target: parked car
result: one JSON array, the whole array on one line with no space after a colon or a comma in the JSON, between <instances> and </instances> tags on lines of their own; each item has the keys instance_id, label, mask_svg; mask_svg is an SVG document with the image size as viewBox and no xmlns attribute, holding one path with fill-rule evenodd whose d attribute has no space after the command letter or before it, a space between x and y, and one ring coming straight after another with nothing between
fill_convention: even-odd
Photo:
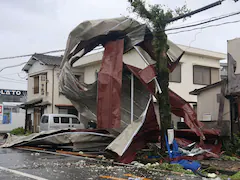
<instances>
[{"instance_id":1,"label":"parked car","mask_svg":"<svg viewBox=\"0 0 240 180\"><path fill-rule=\"evenodd\" d=\"M85 129L85 127L83 123L81 123L77 116L68 114L46 114L42 115L40 123L40 131L44 131L60 129Z\"/></svg>"}]
</instances>

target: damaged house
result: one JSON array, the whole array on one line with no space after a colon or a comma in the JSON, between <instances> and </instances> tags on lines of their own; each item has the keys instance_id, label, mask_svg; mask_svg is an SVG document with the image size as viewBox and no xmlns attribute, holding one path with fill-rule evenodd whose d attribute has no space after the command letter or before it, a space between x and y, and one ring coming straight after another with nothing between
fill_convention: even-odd
<instances>
[{"instance_id":1,"label":"damaged house","mask_svg":"<svg viewBox=\"0 0 240 180\"><path fill-rule=\"evenodd\" d=\"M180 96L185 100L193 107L196 112L197 109L197 96L188 93L195 89L202 88L208 85L214 84L220 80L220 61L226 57L226 54L191 47L191 48L181 45L176 45L181 49L185 51L185 52L180 61L177 65L174 70L170 75L169 80L169 87ZM101 64L103 56L103 51L101 51L86 55L79 60L74 63L72 67L80 69L83 73L83 82L86 84L90 84L94 83L97 79L97 74L101 68ZM123 54L123 62L130 65L134 66L140 69L143 69L147 67L147 65L135 49L134 49ZM176 116L172 113L172 118L173 124L175 129L182 128L187 128L181 117Z\"/></svg>"},{"instance_id":2,"label":"damaged house","mask_svg":"<svg viewBox=\"0 0 240 180\"><path fill-rule=\"evenodd\" d=\"M97 122L98 128L106 129L118 136L106 149L115 154L121 162L131 162L134 158L136 151L144 147L149 142L158 142L160 128L159 125L160 120L155 96L157 92L161 92L161 89L156 79L156 74L154 66L155 62L152 44L152 35L147 26L129 18L122 17L122 18L88 21L82 23L78 26L70 33L65 52L61 66L60 83L60 92L66 96L70 100L80 113L81 120L86 122L93 121ZM197 120L197 116L191 105L170 89L169 94L172 113L176 116L183 118L189 129L180 132L183 138L185 133L196 135L200 140L203 147L204 145L203 141L209 135L218 136L220 131L210 130L206 129L203 123ZM99 45L104 47L101 64L97 71L93 68L95 75L95 79L93 75L87 84L88 75L84 75L84 82L80 82L74 75L73 68L77 66L84 68L89 68L87 64L95 63L87 57L82 57ZM169 49L167 53L169 61L169 70L173 71L184 54L184 51L168 40ZM214 71L209 70L210 74L220 79L219 70ZM136 53L138 58L125 58L132 53ZM214 58L219 61L222 57ZM216 79L212 83L211 78L209 84L213 83ZM213 73L218 71L217 75ZM178 139L183 143L185 141Z\"/></svg>"},{"instance_id":3,"label":"damaged house","mask_svg":"<svg viewBox=\"0 0 240 180\"><path fill-rule=\"evenodd\" d=\"M87 21L80 24L70 33L67 43L65 53L60 66L60 73L58 78L59 88L59 92L65 96L72 103L79 113L81 120L86 124L90 122L97 122L97 129L75 130L70 130L66 129L53 131L41 132L13 140L9 137L4 147L29 146L37 146L37 148L44 148L47 146L63 148L63 146L73 146L76 151L90 149L94 148L103 150L119 161L125 163L129 163L135 159L136 152L146 147L147 143L158 143L161 129L158 104L156 98L156 93L161 93L161 89L156 78L155 61L152 44L153 35L147 26L129 18L121 17L121 18ZM169 98L171 106L171 111L175 116L183 119L187 128L175 129L175 139L180 147L184 147L195 141L197 146L201 151L200 156L190 158L204 159L210 157L219 157L221 147L221 143L217 140L220 134L219 129L210 129L202 122L197 119L197 114L190 103L185 100L171 89L169 89ZM192 77L192 82L203 80L210 84L214 83L220 77L219 72L219 61L223 56L209 51L205 58L212 58L216 65L207 69L201 66L208 65L203 62L198 67L195 62L189 63L194 76L194 68L200 76L207 71L200 79ZM193 51L184 50L168 40L169 49L167 53L169 70L173 73L179 72L179 62L184 57L193 57ZM31 109L37 108L39 103L45 102L47 99L40 96L41 101L32 103L31 100L24 104L26 108ZM104 47L104 51L96 54L86 55L99 45ZM187 60L180 64L183 67L188 65ZM54 100L48 108L56 107ZM31 62L29 70L35 65ZM209 74L209 80L206 80L206 74ZM176 76L171 74L172 81ZM194 95L187 96L198 99ZM80 79L76 74L82 74ZM185 84L183 75L181 81ZM197 85L202 88L203 84ZM200 50L195 49L199 54Z\"/></svg>"}]
</instances>

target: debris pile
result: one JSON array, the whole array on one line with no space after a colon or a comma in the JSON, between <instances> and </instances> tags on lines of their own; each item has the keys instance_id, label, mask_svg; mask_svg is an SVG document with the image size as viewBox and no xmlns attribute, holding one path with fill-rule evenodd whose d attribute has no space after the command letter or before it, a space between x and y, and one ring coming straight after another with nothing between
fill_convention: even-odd
<instances>
[{"instance_id":1,"label":"debris pile","mask_svg":"<svg viewBox=\"0 0 240 180\"><path fill-rule=\"evenodd\" d=\"M108 156L121 163L131 163L136 159L136 155L139 150L146 148L148 143L158 144L160 138L165 138L159 136L161 130L158 103L156 103L156 97L157 93L161 93L161 89L156 77L155 61L152 44L153 36L150 30L147 26L136 21L130 18L121 17L112 19L89 21L81 23L70 33L67 45L61 66L61 72L59 78L60 90L74 105L80 113L82 121L86 124L90 122L97 122L97 128L106 129L109 131L96 129L88 130L64 130L44 132L34 134L24 137L16 137L10 134L6 141L2 147L21 147L26 146L35 147L39 150L53 149L66 155L72 155L88 157L105 160ZM171 112L177 116L183 118L189 129L176 130L174 133L176 143L178 146L175 153L181 154L181 156L175 156L171 157L173 150L168 149L169 155L168 161L181 163L184 159L185 164L191 160L200 160L210 158L219 158L221 151L221 143L218 139L220 134L218 130L204 128L204 124L197 120L196 114L192 107L185 100L169 89L169 96L171 107ZM104 47L103 57L101 63L101 67L95 82L91 84L86 84L75 78L75 72L74 65L77 61L81 62L81 58L99 45ZM179 47L168 40L169 49L167 54L169 69L171 72L176 67L184 53ZM137 167L152 169L175 170L180 172L189 173L189 171L184 170L182 165L159 163L145 165L137 162L132 163ZM144 68L137 67L134 63L132 59L124 59L124 53L133 52L137 54L140 60L146 64ZM135 86L131 87L131 75L134 79ZM78 166L83 167L85 162L79 162ZM69 149L78 153L69 153ZM130 95L132 90L135 96ZM133 103L131 108L130 101Z\"/></svg>"}]
</instances>

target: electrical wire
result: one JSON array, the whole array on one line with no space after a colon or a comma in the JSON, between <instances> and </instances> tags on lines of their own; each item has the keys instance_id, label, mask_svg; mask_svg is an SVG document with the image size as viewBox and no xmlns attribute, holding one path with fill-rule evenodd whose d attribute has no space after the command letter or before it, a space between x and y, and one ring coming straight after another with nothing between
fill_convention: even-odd
<instances>
[{"instance_id":1,"label":"electrical wire","mask_svg":"<svg viewBox=\"0 0 240 180\"><path fill-rule=\"evenodd\" d=\"M234 13L227 13L229 14L224 14L219 16L215 16L210 18L207 18L200 20L195 21L191 22L182 24L184 25L178 26L173 27L176 28L183 26L191 25L197 23L202 22L213 19L221 17L226 16L233 14Z\"/></svg>"},{"instance_id":2,"label":"electrical wire","mask_svg":"<svg viewBox=\"0 0 240 180\"><path fill-rule=\"evenodd\" d=\"M28 75L27 73L25 76L26 77L21 77L19 72L18 74L17 72L18 77L22 79L25 79L25 81Z\"/></svg>"},{"instance_id":3,"label":"electrical wire","mask_svg":"<svg viewBox=\"0 0 240 180\"><path fill-rule=\"evenodd\" d=\"M6 79L9 80L17 81L22 82L26 82L26 79L25 81L23 80L15 79L2 76L0 76L0 78Z\"/></svg>"},{"instance_id":4,"label":"electrical wire","mask_svg":"<svg viewBox=\"0 0 240 180\"><path fill-rule=\"evenodd\" d=\"M8 57L4 57L0 58L0 60L13 59L17 58L28 57L33 55L35 54L24 54L26 55L12 56ZM40 53L38 54L45 54L56 53L65 51L65 49L60 49L62 50L54 50L46 52Z\"/></svg>"},{"instance_id":5,"label":"electrical wire","mask_svg":"<svg viewBox=\"0 0 240 180\"><path fill-rule=\"evenodd\" d=\"M201 25L212 22L223 19L237 15L239 15L240 13L240 11L233 13L223 16L219 17L212 19L214 18L210 18L209 20L202 22L190 25L177 27L173 28L165 29L165 31L169 31L174 30L183 29L191 27L193 27Z\"/></svg>"},{"instance_id":6,"label":"electrical wire","mask_svg":"<svg viewBox=\"0 0 240 180\"><path fill-rule=\"evenodd\" d=\"M182 26L175 27L163 30L164 31L158 31L161 32L166 31L164 32L175 30L183 29L191 27L193 27L201 25L223 19L228 18L233 16L238 15L240 14L240 11L232 13L229 14L223 15L217 17L213 17L209 19L205 20L200 20L205 22L203 22ZM220 24L207 26L199 28L195 28L188 30L181 31L170 33L167 34L176 34L184 32L187 32L200 29L204 29L210 27L218 26L226 24L235 23L240 22L238 21L231 21L233 22L222 23ZM35 54L24 54L26 55L12 56L8 57L4 57L0 58L0 62L1 60L12 59L26 57L28 57L33 55ZM61 49L59 50L54 50L41 53L39 54L47 54L60 52L64 52L65 50L66 49ZM103 47L98 47L93 50L96 50L103 49ZM149 33L144 33L147 34L151 34L151 32ZM127 36L122 36L125 37Z\"/></svg>"},{"instance_id":7,"label":"electrical wire","mask_svg":"<svg viewBox=\"0 0 240 180\"><path fill-rule=\"evenodd\" d=\"M1 70L0 68L0 72L1 72L5 69L12 68L16 67L21 66L27 63L28 62L24 62L19 64L7 66L2 68Z\"/></svg>"},{"instance_id":8,"label":"electrical wire","mask_svg":"<svg viewBox=\"0 0 240 180\"><path fill-rule=\"evenodd\" d=\"M206 26L199 28L195 28L187 30L179 31L171 33L167 33L167 35L177 34L185 32L188 32L196 30L209 28L214 27L222 26L223 25L236 23L240 22L240 20L235 20L237 21L230 21L222 23L212 25Z\"/></svg>"},{"instance_id":9,"label":"electrical wire","mask_svg":"<svg viewBox=\"0 0 240 180\"><path fill-rule=\"evenodd\" d=\"M2 75L2 76L6 76L18 74L24 73L26 72L20 71L22 72L15 73L3 74Z\"/></svg>"},{"instance_id":10,"label":"electrical wire","mask_svg":"<svg viewBox=\"0 0 240 180\"><path fill-rule=\"evenodd\" d=\"M0 80L0 83L3 82L16 83L23 84L27 84L27 82L20 82L14 81L4 80Z\"/></svg>"}]
</instances>

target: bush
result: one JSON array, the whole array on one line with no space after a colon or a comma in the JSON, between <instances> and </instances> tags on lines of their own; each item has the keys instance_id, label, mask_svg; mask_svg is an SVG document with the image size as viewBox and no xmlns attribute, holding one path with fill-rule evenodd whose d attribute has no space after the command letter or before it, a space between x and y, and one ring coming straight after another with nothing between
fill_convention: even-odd
<instances>
[{"instance_id":1,"label":"bush","mask_svg":"<svg viewBox=\"0 0 240 180\"><path fill-rule=\"evenodd\" d=\"M227 152L225 154L230 156L235 155L240 156L240 134L234 134L234 136L233 141L229 140L225 140L223 141L223 145L222 150Z\"/></svg>"},{"instance_id":2,"label":"bush","mask_svg":"<svg viewBox=\"0 0 240 180\"><path fill-rule=\"evenodd\" d=\"M240 172L237 173L230 177L231 180L239 180L240 178Z\"/></svg>"},{"instance_id":3,"label":"bush","mask_svg":"<svg viewBox=\"0 0 240 180\"><path fill-rule=\"evenodd\" d=\"M19 127L14 129L10 132L10 134L17 135L24 135L25 133L25 132L23 127Z\"/></svg>"}]
</instances>

